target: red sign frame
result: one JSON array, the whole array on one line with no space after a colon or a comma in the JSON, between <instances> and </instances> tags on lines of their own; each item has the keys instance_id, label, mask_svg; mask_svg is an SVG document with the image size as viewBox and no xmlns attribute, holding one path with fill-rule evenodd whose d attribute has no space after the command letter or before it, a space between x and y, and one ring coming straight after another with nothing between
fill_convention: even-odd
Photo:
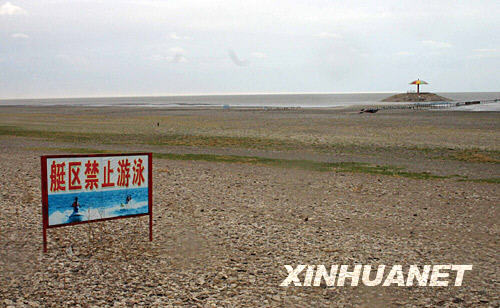
<instances>
[{"instance_id":1,"label":"red sign frame","mask_svg":"<svg viewBox=\"0 0 500 308\"><path fill-rule=\"evenodd\" d=\"M43 246L43 252L47 252L47 230L51 228L55 228L95 222L129 218L149 215L149 241L153 241L153 182L152 177L153 173L152 162L152 153L144 152L136 153L90 154L60 155L45 155L41 156L41 181L42 203ZM87 220L56 225L49 225L48 204L48 190L47 167L47 159L58 158L77 158L100 157L131 156L137 156L140 155L148 156L148 213L134 214L125 216L121 216L104 218Z\"/></svg>"}]
</instances>

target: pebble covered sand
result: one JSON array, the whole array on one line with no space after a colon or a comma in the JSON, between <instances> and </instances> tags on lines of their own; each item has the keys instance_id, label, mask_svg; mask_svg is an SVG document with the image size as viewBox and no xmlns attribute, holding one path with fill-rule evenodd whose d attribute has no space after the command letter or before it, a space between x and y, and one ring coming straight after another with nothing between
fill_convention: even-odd
<instances>
[{"instance_id":1,"label":"pebble covered sand","mask_svg":"<svg viewBox=\"0 0 500 308\"><path fill-rule=\"evenodd\" d=\"M498 184L461 182L449 179L419 180L390 176L349 173L319 172L291 168L195 161L175 161L158 159L154 161L154 242L147 241L147 217L61 228L49 230L48 253L42 254L42 233L40 197L40 156L44 151L28 150L17 137L1 137L0 142L0 188L0 306L64 307L68 306L91 307L158 307L179 306L202 307L284 306L297 307L320 306L349 307L353 306L380 307L402 306L409 307L498 307L499 195ZM462 287L325 287L279 287L287 275L284 264L349 264L402 264L473 264L473 271L467 272Z\"/></svg>"},{"instance_id":2,"label":"pebble covered sand","mask_svg":"<svg viewBox=\"0 0 500 308\"><path fill-rule=\"evenodd\" d=\"M0 113L0 307L269 307L499 307L499 230L500 122L497 113L471 112L385 110L373 115L361 114L355 109L266 110L176 109L3 106ZM40 155L70 153L92 153L98 151L125 152L154 151L154 242L148 242L148 217L141 217L52 229L48 230L48 253L42 253L42 222L40 192ZM454 272L447 287L349 286L279 287L288 274L285 265L296 267L301 264L333 266L357 264L403 266L405 274L410 265L471 264L473 269L465 273L462 286L453 286Z\"/></svg>"}]
</instances>

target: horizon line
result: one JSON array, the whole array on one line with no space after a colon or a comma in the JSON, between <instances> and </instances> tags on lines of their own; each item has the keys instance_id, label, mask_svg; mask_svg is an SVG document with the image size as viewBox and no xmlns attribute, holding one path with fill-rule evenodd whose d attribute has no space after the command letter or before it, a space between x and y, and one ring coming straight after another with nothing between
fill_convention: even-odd
<instances>
[{"instance_id":1,"label":"horizon line","mask_svg":"<svg viewBox=\"0 0 500 308\"><path fill-rule=\"evenodd\" d=\"M336 92L216 92L194 93L172 93L164 94L142 95L137 94L131 95L102 95L80 96L64 96L42 97L16 97L0 98L0 101L11 100L24 100L47 99L73 99L96 98L132 98L145 97L149 98L158 97L179 97L202 96L241 96L264 95L328 95L341 94L339 95L348 94L381 94L404 93L408 93L410 92L391 91L358 91ZM451 91L441 92L437 91L432 93L498 93L498 91L467 91L455 92Z\"/></svg>"}]
</instances>

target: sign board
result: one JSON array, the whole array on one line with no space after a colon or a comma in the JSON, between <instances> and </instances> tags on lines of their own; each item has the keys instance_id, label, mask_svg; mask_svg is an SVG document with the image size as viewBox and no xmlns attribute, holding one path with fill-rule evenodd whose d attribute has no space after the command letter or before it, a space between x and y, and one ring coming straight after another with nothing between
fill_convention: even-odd
<instances>
[{"instance_id":1,"label":"sign board","mask_svg":"<svg viewBox=\"0 0 500 308\"><path fill-rule=\"evenodd\" d=\"M98 221L149 215L150 219L150 240L152 240L152 153L136 153L134 154L104 154L82 155L50 155L41 157L43 231L44 251L46 251L46 230L51 228Z\"/></svg>"}]
</instances>

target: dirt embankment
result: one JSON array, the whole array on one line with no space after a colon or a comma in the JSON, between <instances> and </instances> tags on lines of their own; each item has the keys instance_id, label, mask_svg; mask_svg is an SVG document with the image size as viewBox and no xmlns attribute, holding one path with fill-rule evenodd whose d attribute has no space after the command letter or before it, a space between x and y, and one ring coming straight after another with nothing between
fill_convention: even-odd
<instances>
[{"instance_id":1,"label":"dirt embankment","mask_svg":"<svg viewBox=\"0 0 500 308\"><path fill-rule=\"evenodd\" d=\"M445 101L452 101L452 99L446 98L433 93L401 93L389 97L382 100L384 102L424 102Z\"/></svg>"}]
</instances>

